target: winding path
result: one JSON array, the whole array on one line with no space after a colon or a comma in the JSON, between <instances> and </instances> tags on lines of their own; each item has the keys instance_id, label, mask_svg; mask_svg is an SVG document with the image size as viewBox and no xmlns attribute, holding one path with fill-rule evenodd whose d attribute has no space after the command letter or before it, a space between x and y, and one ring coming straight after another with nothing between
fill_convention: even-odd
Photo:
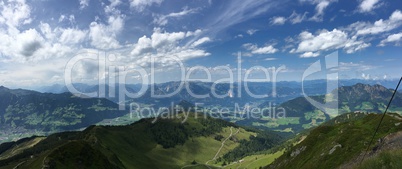
<instances>
[{"instance_id":1,"label":"winding path","mask_svg":"<svg viewBox=\"0 0 402 169\"><path fill-rule=\"evenodd\" d=\"M201 165L203 165L209 168L210 169L212 168L207 164L211 161L215 160L218 156L225 144L225 142L233 136L239 133L240 129L240 128L236 131L237 132L233 134L233 130L231 129L234 127L230 127L230 135L222 141L221 146L218 150L214 157L210 160L209 160L203 164L187 165L182 167L181 169L188 168L186 167L191 167Z\"/></svg>"}]
</instances>

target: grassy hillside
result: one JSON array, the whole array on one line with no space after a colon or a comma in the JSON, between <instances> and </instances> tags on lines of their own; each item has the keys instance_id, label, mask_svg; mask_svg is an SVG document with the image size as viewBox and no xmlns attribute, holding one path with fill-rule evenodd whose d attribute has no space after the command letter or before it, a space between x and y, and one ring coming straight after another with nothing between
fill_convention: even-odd
<instances>
[{"instance_id":1,"label":"grassy hillside","mask_svg":"<svg viewBox=\"0 0 402 169\"><path fill-rule=\"evenodd\" d=\"M179 114L177 118L169 119L159 119L156 123L152 123L153 119L143 119L130 125L122 126L92 126L81 132L70 132L51 135L41 141L31 148L27 148L20 153L6 159L0 160L0 168L12 168L16 166L22 167L37 168L47 167L54 168L95 168L102 166L110 168L202 168L207 166L213 168L217 168L234 163L237 159L241 159L246 156L259 151L265 151L282 141L280 137L273 133L268 133L256 130L245 129L225 121L196 115L183 122L183 117ZM251 143L255 143L257 139L262 143L255 146L244 149ZM231 153L230 159L224 156Z\"/></svg>"},{"instance_id":2,"label":"grassy hillside","mask_svg":"<svg viewBox=\"0 0 402 169\"><path fill-rule=\"evenodd\" d=\"M290 148L279 158L267 168L336 168L344 166L340 168L351 167L356 167L356 161L358 161L362 158L362 154L365 150L380 119L381 119L381 115L376 114L350 113L352 114L344 114L312 130L308 135L306 139L299 144ZM388 114L385 118L375 138L375 141L386 138L392 133L397 133L398 131L402 131L402 117L396 114ZM383 142L375 142L370 149L369 154L375 154L379 149ZM373 159L374 162L366 161L366 163L375 163L382 160L376 159L378 160ZM377 157L382 159L382 156ZM394 146L397 150L398 148Z\"/></svg>"},{"instance_id":3,"label":"grassy hillside","mask_svg":"<svg viewBox=\"0 0 402 169\"><path fill-rule=\"evenodd\" d=\"M381 168L394 169L398 169L402 168L402 151L400 148L399 150L395 150L387 151L382 152L376 156L368 159L359 166L355 166L356 169L376 169Z\"/></svg>"}]
</instances>

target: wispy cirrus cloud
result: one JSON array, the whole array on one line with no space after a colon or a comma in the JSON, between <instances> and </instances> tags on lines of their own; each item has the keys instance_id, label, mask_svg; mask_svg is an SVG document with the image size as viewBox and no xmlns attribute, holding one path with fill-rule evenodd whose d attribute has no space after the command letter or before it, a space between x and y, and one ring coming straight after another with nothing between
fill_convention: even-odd
<instances>
[{"instance_id":1,"label":"wispy cirrus cloud","mask_svg":"<svg viewBox=\"0 0 402 169\"><path fill-rule=\"evenodd\" d=\"M186 7L182 10L183 11L170 13L166 15L155 14L156 16L154 18L153 23L154 23L160 26L164 26L164 25L168 24L168 20L171 19L183 17L190 14L194 13L198 10L194 8L192 9L188 9L188 7Z\"/></svg>"},{"instance_id":2,"label":"wispy cirrus cloud","mask_svg":"<svg viewBox=\"0 0 402 169\"><path fill-rule=\"evenodd\" d=\"M271 18L271 24L274 25L282 25L286 23L284 22L290 22L292 24L297 24L302 22L306 20L307 20L307 16L308 12L303 13L305 14L300 14L295 11L293 11L291 15L289 17L277 16Z\"/></svg>"},{"instance_id":3,"label":"wispy cirrus cloud","mask_svg":"<svg viewBox=\"0 0 402 169\"><path fill-rule=\"evenodd\" d=\"M255 29L249 29L248 31L247 29L247 34L251 35L250 36L257 32L259 30Z\"/></svg>"},{"instance_id":4,"label":"wispy cirrus cloud","mask_svg":"<svg viewBox=\"0 0 402 169\"><path fill-rule=\"evenodd\" d=\"M323 18L325 14L325 9L332 3L337 2L337 0L300 0L300 2L314 4L312 5L316 5L315 10L315 14L310 18L308 19L310 20L319 22L323 21Z\"/></svg>"},{"instance_id":5,"label":"wispy cirrus cloud","mask_svg":"<svg viewBox=\"0 0 402 169\"><path fill-rule=\"evenodd\" d=\"M256 16L260 15L269 11L274 11L275 7L282 3L287 1L273 1L263 0L259 1L249 0L245 0L243 1L232 1L228 2L222 10L217 14L211 16L210 15L211 19L206 26L207 33L211 35L215 36L220 32L226 29L231 26L248 20Z\"/></svg>"}]
</instances>

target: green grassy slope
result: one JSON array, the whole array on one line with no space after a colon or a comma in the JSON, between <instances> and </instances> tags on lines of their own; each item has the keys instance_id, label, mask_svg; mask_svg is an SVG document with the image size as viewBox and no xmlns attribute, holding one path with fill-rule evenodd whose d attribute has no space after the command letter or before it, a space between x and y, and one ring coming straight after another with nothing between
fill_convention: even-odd
<instances>
[{"instance_id":1,"label":"green grassy slope","mask_svg":"<svg viewBox=\"0 0 402 169\"><path fill-rule=\"evenodd\" d=\"M400 150L385 151L374 157L368 159L359 166L355 167L358 169L376 169L380 168L395 169L401 169L402 167L402 150L398 149Z\"/></svg>"},{"instance_id":2,"label":"green grassy slope","mask_svg":"<svg viewBox=\"0 0 402 169\"><path fill-rule=\"evenodd\" d=\"M188 118L184 123L183 119L180 115L176 118L172 119L159 119L156 123L152 123L153 119L143 119L130 125L124 126L92 126L81 132L60 133L52 135L41 141L33 147L27 149L19 154L7 159L0 160L0 168L18 167L41 168L44 166L51 166L57 168L96 168L99 166L105 166L113 168L200 168L208 166L214 168L222 166L223 163L228 164L234 162L223 156L232 152L240 152L241 154L234 157L241 158L247 155L256 149L244 150L239 148L254 140L259 139L263 140L266 144L258 146L259 150L264 151L279 143L281 139L275 134L244 129L233 124L222 120L197 116Z\"/></svg>"},{"instance_id":3,"label":"green grassy slope","mask_svg":"<svg viewBox=\"0 0 402 169\"><path fill-rule=\"evenodd\" d=\"M299 144L290 148L279 158L267 168L336 168L346 163L354 163L350 160L355 160L364 152L381 117L381 115L375 114L370 114L366 115L361 113L352 113L350 114L344 114L312 130L308 135L306 139ZM402 130L402 125L398 125L402 122L402 118L396 114L390 114L385 117L381 126L375 138L375 141L388 135ZM374 151L379 148L376 141L369 149Z\"/></svg>"}]
</instances>

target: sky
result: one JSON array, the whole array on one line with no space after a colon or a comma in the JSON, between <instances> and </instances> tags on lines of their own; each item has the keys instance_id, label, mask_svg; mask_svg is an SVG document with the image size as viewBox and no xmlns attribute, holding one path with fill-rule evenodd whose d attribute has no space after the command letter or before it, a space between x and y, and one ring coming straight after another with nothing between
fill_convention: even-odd
<instances>
[{"instance_id":1,"label":"sky","mask_svg":"<svg viewBox=\"0 0 402 169\"><path fill-rule=\"evenodd\" d=\"M182 80L223 81L237 80L248 81L302 81L307 68L315 63L320 63L322 72L305 79L319 79L326 78L324 70L337 73L334 79L392 79L401 77L402 33L402 1L390 0L237 0L230 1L208 0L77 0L62 1L42 0L1 0L0 5L0 85L15 88L27 88L67 83L157 83ZM336 66L330 70L325 67L326 56L334 54L337 56Z\"/></svg>"}]
</instances>

